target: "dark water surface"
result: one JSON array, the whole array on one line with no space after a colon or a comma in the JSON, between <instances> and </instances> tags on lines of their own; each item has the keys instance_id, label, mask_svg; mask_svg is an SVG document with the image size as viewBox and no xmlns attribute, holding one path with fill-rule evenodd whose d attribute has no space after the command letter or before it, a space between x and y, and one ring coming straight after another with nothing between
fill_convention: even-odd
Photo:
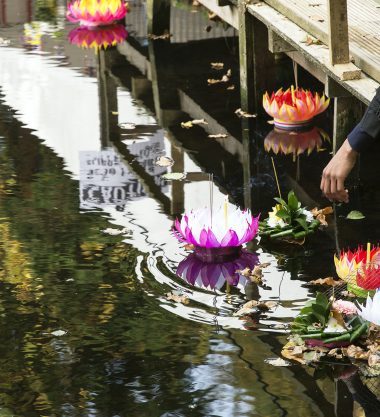
<instances>
[{"instance_id":1,"label":"dark water surface","mask_svg":"<svg viewBox=\"0 0 380 417\"><path fill-rule=\"evenodd\" d=\"M65 1L0 0L0 37L11 42L0 50L0 416L198 417L285 416L299 417L363 415L361 395L354 394L355 404L346 383L339 367L275 367L263 361L278 356L286 339L284 327L314 293L304 284L309 280L334 274L332 255L338 248L378 240L380 196L378 184L378 149L362 158L360 176L356 172L350 180L351 204L337 208L329 228L303 249L259 248L257 242L249 243L250 259L272 263L265 271L266 287L258 289L241 279L235 287L224 282L220 270L201 276L176 276L177 265L190 255L171 234L173 219L185 210L209 205L211 188L215 205L220 205L228 194L230 201L264 214L271 206L276 190L270 158L278 140L264 118L253 122L238 118L234 113L239 106L238 41L233 30L220 23L208 21L206 11L179 2L172 10L172 37L170 42L147 40L144 4L132 2L127 22L128 40L99 53L70 44L66 38L74 26L65 23ZM331 145L326 141L298 156L279 154L275 157L283 193L292 187L309 207L316 204L327 205L319 193L320 173L330 157ZM273 311L242 317L232 315L243 302L259 297L280 302ZM210 69L210 62L222 62L233 71L230 83L207 86L207 78L222 78L223 72ZM173 303L164 296L172 290L190 297L190 304ZM354 208L366 214L366 220L349 223L344 216ZM166 181L160 176L167 172L187 172L186 181ZM179 123L204 117L209 123L184 130ZM175 162L171 169L155 165L158 156L171 156ZM331 131L331 109L318 122L327 132ZM290 82L292 74L288 62L282 62L282 78ZM228 133L227 139L210 139L207 134ZM316 84L301 72L300 78L308 87ZM283 149L290 149L292 137L287 138Z\"/></svg>"}]
</instances>

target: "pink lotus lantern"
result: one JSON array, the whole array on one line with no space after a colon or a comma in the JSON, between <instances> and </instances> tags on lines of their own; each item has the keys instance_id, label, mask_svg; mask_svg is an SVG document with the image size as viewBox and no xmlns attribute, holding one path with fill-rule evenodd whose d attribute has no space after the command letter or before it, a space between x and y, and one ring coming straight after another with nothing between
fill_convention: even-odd
<instances>
[{"instance_id":1,"label":"pink lotus lantern","mask_svg":"<svg viewBox=\"0 0 380 417\"><path fill-rule=\"evenodd\" d=\"M242 270L248 267L253 270L254 266L258 264L259 260L256 254L243 251L240 257L234 261L221 263L209 263L201 261L196 254L192 253L179 264L177 270L177 275L192 285L207 289L221 289L226 282L232 286L244 289L246 285L250 280L235 271Z\"/></svg>"},{"instance_id":2,"label":"pink lotus lantern","mask_svg":"<svg viewBox=\"0 0 380 417\"><path fill-rule=\"evenodd\" d=\"M317 93L313 93L307 90L300 88L294 88L293 86L284 92L281 88L270 96L266 92L263 97L263 107L268 114L274 118L274 123L277 128L291 130L304 128L309 125L313 118L327 109L329 103L329 99L326 99L323 94L321 98Z\"/></svg>"},{"instance_id":3,"label":"pink lotus lantern","mask_svg":"<svg viewBox=\"0 0 380 417\"><path fill-rule=\"evenodd\" d=\"M73 29L69 34L69 42L83 48L91 48L97 51L101 49L105 49L109 47L114 46L122 42L127 38L128 34L124 26L119 24L117 25L113 25L108 27L91 29L85 26L83 26Z\"/></svg>"},{"instance_id":4,"label":"pink lotus lantern","mask_svg":"<svg viewBox=\"0 0 380 417\"><path fill-rule=\"evenodd\" d=\"M330 140L327 134L323 130L313 126L310 130L304 131L293 132L281 129L275 128L267 135L264 141L264 147L267 153L271 151L276 154L293 155L294 158L306 152L309 156L315 149L318 153L322 149L322 145L325 140L328 141Z\"/></svg>"},{"instance_id":5,"label":"pink lotus lantern","mask_svg":"<svg viewBox=\"0 0 380 417\"><path fill-rule=\"evenodd\" d=\"M259 217L253 217L249 209L241 210L236 206L229 204L226 199L224 205L213 211L208 208L194 210L184 214L181 221L176 219L174 232L179 241L194 245L197 256L206 261L215 261L216 257L220 255L219 261L235 257L239 254L242 245L252 240L257 234Z\"/></svg>"},{"instance_id":6,"label":"pink lotus lantern","mask_svg":"<svg viewBox=\"0 0 380 417\"><path fill-rule=\"evenodd\" d=\"M76 0L68 6L67 18L72 22L79 23L84 26L91 27L96 26L109 25L124 18L128 10L127 7L127 3L125 3L121 0Z\"/></svg>"}]
</instances>

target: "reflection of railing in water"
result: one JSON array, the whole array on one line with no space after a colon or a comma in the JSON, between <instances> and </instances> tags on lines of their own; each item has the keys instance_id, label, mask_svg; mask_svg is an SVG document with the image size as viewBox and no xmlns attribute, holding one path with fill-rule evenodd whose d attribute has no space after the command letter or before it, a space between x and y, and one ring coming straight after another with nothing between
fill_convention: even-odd
<instances>
[{"instance_id":1,"label":"reflection of railing in water","mask_svg":"<svg viewBox=\"0 0 380 417\"><path fill-rule=\"evenodd\" d=\"M171 40L172 43L184 43L197 40L235 36L234 29L227 27L221 22L216 22L207 21L207 15L206 10L193 7L194 13L187 12L192 6L187 3L179 4L171 8L171 16L170 31L172 35ZM146 42L148 36L146 2L141 0L129 2L131 12L126 18L127 30L131 29L131 34L142 43Z\"/></svg>"}]
</instances>

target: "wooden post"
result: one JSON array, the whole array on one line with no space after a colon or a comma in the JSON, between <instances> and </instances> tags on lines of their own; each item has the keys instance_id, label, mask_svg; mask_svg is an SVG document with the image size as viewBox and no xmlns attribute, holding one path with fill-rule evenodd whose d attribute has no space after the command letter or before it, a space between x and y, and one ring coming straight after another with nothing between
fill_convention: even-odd
<instances>
[{"instance_id":1,"label":"wooden post","mask_svg":"<svg viewBox=\"0 0 380 417\"><path fill-rule=\"evenodd\" d=\"M350 62L349 47L348 25L347 10L347 0L328 0L328 17L329 39L330 58L330 62L332 65L341 64L346 64Z\"/></svg>"},{"instance_id":2,"label":"wooden post","mask_svg":"<svg viewBox=\"0 0 380 417\"><path fill-rule=\"evenodd\" d=\"M333 153L335 154L346 138L349 133L360 120L360 115L358 114L360 109L357 102L356 98L352 97L336 97L333 99L334 107L333 132Z\"/></svg>"},{"instance_id":3,"label":"wooden post","mask_svg":"<svg viewBox=\"0 0 380 417\"><path fill-rule=\"evenodd\" d=\"M172 184L171 214L172 215L178 215L184 213L184 202L185 198L184 187L185 184L184 181L173 181ZM174 161L174 164L172 168L173 172L184 172L184 152L182 147L171 144L171 155Z\"/></svg>"},{"instance_id":4,"label":"wooden post","mask_svg":"<svg viewBox=\"0 0 380 417\"><path fill-rule=\"evenodd\" d=\"M146 5L147 10L148 28L148 34L161 35L165 33L170 33L170 18L171 4L170 0L147 0Z\"/></svg>"},{"instance_id":5,"label":"wooden post","mask_svg":"<svg viewBox=\"0 0 380 417\"><path fill-rule=\"evenodd\" d=\"M239 44L240 66L241 104L242 109L251 113L264 113L261 103L263 94L268 90L274 88L275 80L275 56L269 51L268 32L267 27L261 22L246 12L246 0L239 0Z\"/></svg>"}]
</instances>

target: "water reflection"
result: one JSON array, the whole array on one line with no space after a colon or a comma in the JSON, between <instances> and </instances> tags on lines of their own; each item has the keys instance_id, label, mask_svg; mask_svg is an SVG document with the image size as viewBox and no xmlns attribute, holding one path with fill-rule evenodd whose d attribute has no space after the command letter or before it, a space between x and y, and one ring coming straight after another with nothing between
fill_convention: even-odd
<instances>
[{"instance_id":1,"label":"water reflection","mask_svg":"<svg viewBox=\"0 0 380 417\"><path fill-rule=\"evenodd\" d=\"M44 10L51 24L58 20L65 2L35 1L28 16L25 1L7 1L7 28L1 28L1 37L12 39L11 48L0 48L0 134L1 138L0 171L0 332L2 337L0 398L1 412L23 416L45 415L70 416L80 413L103 416L282 416L287 414L305 416L334 416L334 385L331 379L316 383L310 370L295 366L288 369L270 368L262 360L279 353L286 336L278 333L279 325L289 322L312 295L302 284L307 278L320 276L323 267L329 274L330 249L336 244L328 237L310 253L282 254L279 266L269 251L259 251L261 262L272 262L265 274L267 286L256 290L236 275L236 270L257 263L256 254L250 253L240 265L198 265L170 234L175 215L208 204L210 189L209 173L215 174L212 186L215 206L222 203L227 193L241 204L247 189L258 181L274 195L273 175L267 165L245 153L241 143L242 127L233 112L240 107L238 90L206 89L206 79L211 77L209 63L223 61L237 78L236 41L233 30L214 23L208 33L206 14L184 3L172 10L177 28L170 43L147 42L144 4L137 2L127 21L130 39L104 51L83 50L65 41L72 27L64 26L65 36L42 35L40 49L52 55L35 56L24 51L18 23L46 20L38 14ZM252 326L232 314L249 298L279 301L277 310L252 318ZM167 171L188 173L186 181L166 182L160 176L167 170L154 164L158 156L170 156L175 162ZM191 302L187 306L167 301L164 294L174 289L188 293ZM198 126L187 131L177 122L204 117L210 122L206 130ZM225 130L232 136L219 142L207 137ZM179 280L175 273L180 262L183 276L196 284L189 289L188 281ZM222 278L238 287L222 294ZM252 203L265 213L265 206L257 192ZM59 52L70 66L63 66L53 57ZM243 184L243 171L249 167L253 170ZM136 127L127 131L119 126L124 122ZM114 230L128 230L128 235L108 233ZM11 19L10 10L16 10L17 17ZM248 131L252 140L257 131ZM297 268L289 266L295 259Z\"/></svg>"},{"instance_id":2,"label":"water reflection","mask_svg":"<svg viewBox=\"0 0 380 417\"><path fill-rule=\"evenodd\" d=\"M314 151L319 152L323 150L324 142L330 143L330 139L326 132L321 129L313 126L311 129L307 130L292 131L275 128L269 132L264 141L264 147L267 153L272 151L275 154L293 155L293 159L306 152L308 156Z\"/></svg>"},{"instance_id":3,"label":"water reflection","mask_svg":"<svg viewBox=\"0 0 380 417\"><path fill-rule=\"evenodd\" d=\"M69 35L69 39L70 43L83 48L91 48L97 51L102 48L106 49L112 46L116 46L118 44L122 42L127 38L128 34L124 26L119 24L118 24L107 27L93 28L89 28L85 26L78 27L70 31Z\"/></svg>"},{"instance_id":4,"label":"water reflection","mask_svg":"<svg viewBox=\"0 0 380 417\"><path fill-rule=\"evenodd\" d=\"M212 290L214 289L221 290L225 284L238 288L243 292L250 280L245 277L236 271L242 271L246 268L252 269L259 263L257 254L248 252L243 252L239 258L233 261L221 263L209 262L204 262L198 258L196 254L192 253L179 263L176 273L179 276L190 284L202 288Z\"/></svg>"}]
</instances>

